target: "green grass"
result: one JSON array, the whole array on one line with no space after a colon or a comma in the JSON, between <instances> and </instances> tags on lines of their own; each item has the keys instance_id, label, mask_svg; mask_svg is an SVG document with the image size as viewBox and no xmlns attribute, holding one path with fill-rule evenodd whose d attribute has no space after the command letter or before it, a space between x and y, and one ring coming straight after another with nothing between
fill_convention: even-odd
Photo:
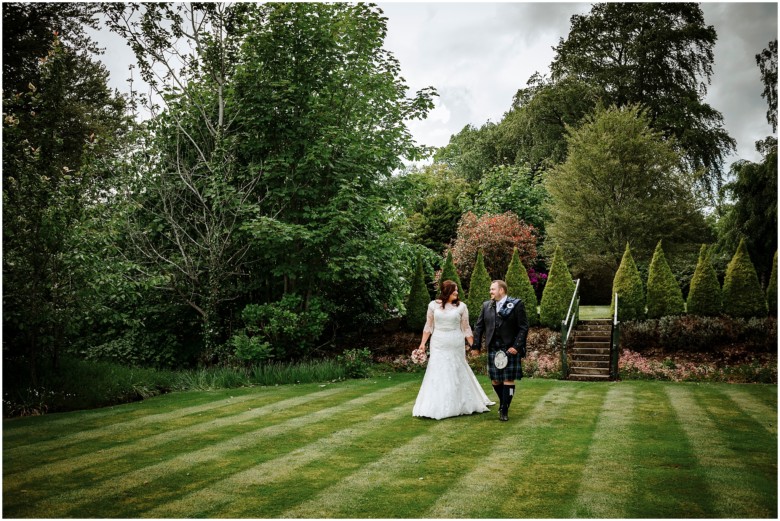
<instances>
[{"instance_id":1,"label":"green grass","mask_svg":"<svg viewBox=\"0 0 780 521\"><path fill-rule=\"evenodd\" d=\"M612 318L610 314L610 306L608 305L606 306L580 306L579 311L579 316L580 320L607 319Z\"/></svg>"},{"instance_id":2,"label":"green grass","mask_svg":"<svg viewBox=\"0 0 780 521\"><path fill-rule=\"evenodd\" d=\"M181 392L105 409L4 420L3 428L3 517L209 517L266 518L289 517L390 518L706 517L777 518L777 386L767 385L687 384L656 382L592 383L526 379L519 383L508 423L498 421L495 412L435 421L410 416L422 374L406 374L331 383ZM483 386L492 394L488 381L480 376Z\"/></svg>"}]
</instances>

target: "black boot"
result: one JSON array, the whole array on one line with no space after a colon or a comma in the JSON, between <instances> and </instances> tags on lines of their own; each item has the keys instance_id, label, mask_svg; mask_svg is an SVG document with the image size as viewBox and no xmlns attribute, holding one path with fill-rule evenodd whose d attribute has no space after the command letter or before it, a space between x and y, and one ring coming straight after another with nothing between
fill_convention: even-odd
<instances>
[{"instance_id":1,"label":"black boot","mask_svg":"<svg viewBox=\"0 0 780 521\"><path fill-rule=\"evenodd\" d=\"M500 413L500 420L504 421L508 421L508 413L514 393L515 389L515 385L503 384L503 392L502 407Z\"/></svg>"},{"instance_id":2,"label":"black boot","mask_svg":"<svg viewBox=\"0 0 780 521\"><path fill-rule=\"evenodd\" d=\"M504 385L502 381L500 384L493 384L493 387L498 397L499 403L499 416L503 410L504 405Z\"/></svg>"}]
</instances>

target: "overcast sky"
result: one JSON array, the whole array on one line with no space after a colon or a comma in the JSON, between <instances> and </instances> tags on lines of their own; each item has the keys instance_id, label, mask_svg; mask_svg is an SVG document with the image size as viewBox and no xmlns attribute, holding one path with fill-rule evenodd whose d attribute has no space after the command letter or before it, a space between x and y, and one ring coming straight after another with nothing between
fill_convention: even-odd
<instances>
[{"instance_id":1,"label":"overcast sky","mask_svg":"<svg viewBox=\"0 0 780 521\"><path fill-rule=\"evenodd\" d=\"M410 3L378 2L388 19L388 33L385 45L399 59L404 77L412 92L428 86L434 86L439 94L435 108L424 122L410 122L410 128L418 143L433 146L446 146L450 137L468 124L479 126L489 120L498 122L511 104L512 98L534 72L548 73L554 54L552 48L569 32L571 15L589 13L591 3ZM714 74L705 100L723 114L726 129L737 142L737 154L728 160L727 164L736 159L761 160L753 144L773 132L765 117L767 105L761 94L763 87L754 57L777 36L777 2L765 3L702 3L706 23L715 27L718 37L715 47ZM107 48L104 60L111 74L111 86L127 92L128 65L135 60L122 40L105 30L98 35L98 41Z\"/></svg>"}]
</instances>

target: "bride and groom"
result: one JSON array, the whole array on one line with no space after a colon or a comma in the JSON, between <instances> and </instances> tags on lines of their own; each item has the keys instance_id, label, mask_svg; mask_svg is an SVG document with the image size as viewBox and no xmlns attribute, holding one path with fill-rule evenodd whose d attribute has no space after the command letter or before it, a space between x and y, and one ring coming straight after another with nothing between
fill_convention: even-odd
<instances>
[{"instance_id":1,"label":"bride and groom","mask_svg":"<svg viewBox=\"0 0 780 521\"><path fill-rule=\"evenodd\" d=\"M429 303L426 323L418 351L424 352L426 343L430 337L430 356L425 375L413 411L413 415L437 419L480 412L489 412L488 405L495 405L484 392L467 362L464 351L464 337L469 346L473 357L479 353L484 334L488 351L488 372L499 399L499 420L508 421L508 412L515 390L515 381L522 378L521 358L525 357L528 322L522 300L507 296L507 284L500 280L493 281L490 287L490 300L484 302L473 334L469 324L468 310L465 304L459 301L457 284L448 280L442 283L439 298Z\"/></svg>"}]
</instances>

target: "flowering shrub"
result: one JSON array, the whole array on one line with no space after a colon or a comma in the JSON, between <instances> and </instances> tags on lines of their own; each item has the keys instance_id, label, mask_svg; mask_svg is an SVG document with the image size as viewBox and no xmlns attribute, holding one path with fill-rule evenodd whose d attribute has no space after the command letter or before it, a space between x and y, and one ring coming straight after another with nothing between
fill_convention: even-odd
<instances>
[{"instance_id":1,"label":"flowering shrub","mask_svg":"<svg viewBox=\"0 0 780 521\"><path fill-rule=\"evenodd\" d=\"M532 351L523 361L523 374L525 377L540 378L557 379L562 377L562 372L560 356L552 354L541 354L537 351Z\"/></svg>"},{"instance_id":2,"label":"flowering shrub","mask_svg":"<svg viewBox=\"0 0 780 521\"><path fill-rule=\"evenodd\" d=\"M463 281L470 280L479 250L483 251L485 266L492 279L504 277L512 257L515 246L520 257L526 267L530 266L537 257L536 244L536 228L523 222L512 212L494 215L488 214L478 217L471 211L462 216L458 229L457 236L452 249L453 259Z\"/></svg>"},{"instance_id":3,"label":"flowering shrub","mask_svg":"<svg viewBox=\"0 0 780 521\"><path fill-rule=\"evenodd\" d=\"M396 372L405 372L412 373L424 371L427 364L418 365L413 362L410 356L404 355L400 355L398 356L381 356L376 359L377 364L387 367L390 370Z\"/></svg>"},{"instance_id":4,"label":"flowering shrub","mask_svg":"<svg viewBox=\"0 0 780 521\"><path fill-rule=\"evenodd\" d=\"M749 363L723 367L710 363L677 362L669 358L662 361L651 360L638 353L628 350L624 350L619 360L619 368L620 378L626 380L635 380L644 379L648 380L687 381L700 381L742 383L777 383L777 367L776 362L762 363L756 359Z\"/></svg>"}]
</instances>

